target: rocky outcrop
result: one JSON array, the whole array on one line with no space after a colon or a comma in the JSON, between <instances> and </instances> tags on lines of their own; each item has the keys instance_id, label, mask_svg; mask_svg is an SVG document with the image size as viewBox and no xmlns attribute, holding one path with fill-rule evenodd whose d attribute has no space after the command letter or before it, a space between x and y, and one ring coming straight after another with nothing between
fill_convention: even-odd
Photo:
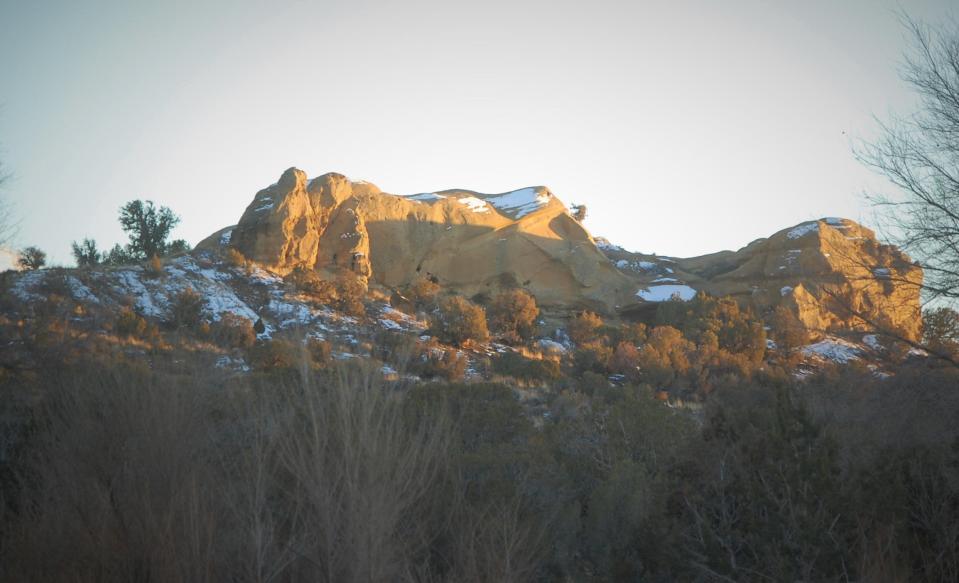
<instances>
[{"instance_id":1,"label":"rocky outcrop","mask_svg":"<svg viewBox=\"0 0 959 583\"><path fill-rule=\"evenodd\" d=\"M330 272L346 269L388 288L399 289L419 277L432 276L447 288L471 295L519 285L531 291L544 306L567 309L589 308L611 314L640 317L668 299L690 300L699 290L715 295L732 295L764 312L782 305L790 309L810 330L828 332L886 327L913 339L919 335L921 325L919 295L922 271L897 249L878 243L873 232L849 220L830 218L807 222L754 242L739 250L683 259L632 253L591 236L549 189L540 186L499 194L483 194L466 190L451 190L403 196L385 193L372 184L330 173L309 181L305 173L292 167L273 185L258 192L237 225L215 233L198 245L198 250L221 250L228 246L281 274L298 267Z\"/></svg>"},{"instance_id":2,"label":"rocky outcrop","mask_svg":"<svg viewBox=\"0 0 959 583\"><path fill-rule=\"evenodd\" d=\"M249 258L282 274L299 267L324 271L347 269L389 288L401 287L420 277L431 275L447 287L469 295L520 285L532 291L543 305L611 311L623 303L632 301L636 286L603 256L584 227L569 214L567 208L545 187L533 187L500 194L483 194L462 189L402 196L385 193L370 183L350 180L335 172L310 180L299 169L291 168L273 185L258 192L236 226L219 231L198 245L198 250L233 247Z\"/></svg>"},{"instance_id":3,"label":"rocky outcrop","mask_svg":"<svg viewBox=\"0 0 959 583\"><path fill-rule=\"evenodd\" d=\"M886 329L916 340L921 332L920 289L923 271L895 247L879 243L871 230L846 219L827 218L801 224L756 241L735 252L728 251L692 258L667 258L630 253L611 246L606 248L607 254L629 275L646 286L640 294L655 295L656 289L671 286L704 291L712 295L738 297L763 313L781 305L790 309L809 330L816 332Z\"/></svg>"}]
</instances>

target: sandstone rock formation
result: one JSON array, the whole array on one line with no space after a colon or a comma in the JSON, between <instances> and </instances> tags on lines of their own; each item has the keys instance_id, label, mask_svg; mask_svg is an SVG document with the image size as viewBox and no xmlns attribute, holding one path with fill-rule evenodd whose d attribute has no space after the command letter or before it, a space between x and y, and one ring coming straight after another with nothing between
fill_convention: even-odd
<instances>
[{"instance_id":1,"label":"sandstone rock formation","mask_svg":"<svg viewBox=\"0 0 959 583\"><path fill-rule=\"evenodd\" d=\"M483 194L465 190L451 190L406 196L387 194L367 182L354 182L337 173L326 174L308 182L304 172L292 167L273 185L258 192L236 226L219 231L198 245L199 250L232 246L247 257L282 274L298 267L327 271L347 269L390 288L402 287L419 277L433 275L444 285L468 295L519 285L531 291L543 305L609 311L632 300L636 286L603 256L588 233L547 188L538 186L500 194Z\"/></svg>"},{"instance_id":2,"label":"sandstone rock formation","mask_svg":"<svg viewBox=\"0 0 959 583\"><path fill-rule=\"evenodd\" d=\"M236 226L216 232L197 246L199 251L233 247L249 258L282 274L299 267L329 272L346 269L388 288L397 289L420 277L433 276L445 287L470 295L518 285L530 290L544 307L570 310L586 308L629 317L646 317L658 302L676 298L689 301L699 290L715 295L731 295L755 306L762 313L784 304L812 331L830 332L886 327L913 339L918 336L921 327L919 293L922 271L897 249L878 243L873 232L849 220L829 218L805 223L754 242L736 252L727 251L694 258L670 258L632 253L592 237L549 190L541 185L501 194L483 194L462 189L403 196L385 193L372 184L330 173L309 181L305 173L292 167L273 185L258 192Z\"/></svg>"},{"instance_id":3,"label":"sandstone rock formation","mask_svg":"<svg viewBox=\"0 0 959 583\"><path fill-rule=\"evenodd\" d=\"M810 331L817 332L887 329L916 340L921 332L920 289L923 271L895 247L879 243L871 230L846 219L826 218L801 224L754 242L735 252L728 251L692 258L665 258L631 253L608 245L604 250L624 271L647 286L641 294L654 295L658 288L701 290L716 296L730 295L750 303L762 313L779 305L787 306Z\"/></svg>"}]
</instances>

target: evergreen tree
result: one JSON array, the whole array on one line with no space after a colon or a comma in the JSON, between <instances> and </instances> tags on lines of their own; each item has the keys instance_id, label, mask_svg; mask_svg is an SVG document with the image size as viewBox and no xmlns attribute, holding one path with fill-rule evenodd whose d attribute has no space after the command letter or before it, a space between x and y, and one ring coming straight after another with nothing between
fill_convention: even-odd
<instances>
[{"instance_id":1,"label":"evergreen tree","mask_svg":"<svg viewBox=\"0 0 959 583\"><path fill-rule=\"evenodd\" d=\"M105 259L104 254L99 251L95 240L86 238L80 243L72 242L72 252L78 267L92 267L100 264Z\"/></svg>"},{"instance_id":2,"label":"evergreen tree","mask_svg":"<svg viewBox=\"0 0 959 583\"><path fill-rule=\"evenodd\" d=\"M167 241L171 231L181 220L169 207L162 206L158 207L151 201L133 200L121 207L119 219L122 228L128 234L130 241L126 250L127 254L135 260L143 260L166 254L171 246Z\"/></svg>"}]
</instances>

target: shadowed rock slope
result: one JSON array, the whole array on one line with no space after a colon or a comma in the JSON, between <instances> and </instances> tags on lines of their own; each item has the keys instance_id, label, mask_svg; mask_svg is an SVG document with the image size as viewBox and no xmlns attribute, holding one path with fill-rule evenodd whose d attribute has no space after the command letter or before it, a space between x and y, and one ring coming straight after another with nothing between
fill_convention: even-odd
<instances>
[{"instance_id":1,"label":"shadowed rock slope","mask_svg":"<svg viewBox=\"0 0 959 583\"><path fill-rule=\"evenodd\" d=\"M232 249L282 275L298 267L330 272L345 268L386 287L399 288L422 276L434 276L442 285L468 295L515 286L527 288L544 306L561 309L589 309L632 317L647 315L658 302L674 299L688 300L699 290L715 295L731 295L755 306L762 313L783 304L811 331L832 332L866 329L878 325L915 339L921 328L919 292L922 271L896 248L878 243L873 232L849 220L829 218L800 224L739 249L686 259L636 254L591 236L547 187L532 187L501 194L483 194L466 190L451 190L403 196L385 193L374 185L331 172L309 181L303 171L291 167L278 182L258 192L236 225L213 234L198 245L198 251Z\"/></svg>"}]
</instances>

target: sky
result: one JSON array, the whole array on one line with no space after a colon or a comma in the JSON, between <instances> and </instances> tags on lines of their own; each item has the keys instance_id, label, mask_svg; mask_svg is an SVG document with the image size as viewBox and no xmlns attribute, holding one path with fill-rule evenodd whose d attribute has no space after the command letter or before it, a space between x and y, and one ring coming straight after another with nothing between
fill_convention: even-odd
<instances>
[{"instance_id":1,"label":"sky","mask_svg":"<svg viewBox=\"0 0 959 583\"><path fill-rule=\"evenodd\" d=\"M545 184L564 202L586 204L589 230L633 251L685 257L738 247L796 223L825 216L843 216L870 225L872 213L862 192L888 189L886 183L854 160L851 145L876 136L876 119L910 111L916 101L897 74L908 43L896 14L900 9L932 25L957 14L952 0L854 0L500 1L202 1L0 0L0 160L11 177L2 188L21 222L15 245L36 245L47 251L53 263L71 264L70 241L93 236L103 248L127 240L116 222L119 206L140 197L171 207L183 219L173 235L194 244L219 228L235 223L256 193L294 165L313 177L333 170L399 194L461 188L493 193Z\"/></svg>"}]
</instances>

